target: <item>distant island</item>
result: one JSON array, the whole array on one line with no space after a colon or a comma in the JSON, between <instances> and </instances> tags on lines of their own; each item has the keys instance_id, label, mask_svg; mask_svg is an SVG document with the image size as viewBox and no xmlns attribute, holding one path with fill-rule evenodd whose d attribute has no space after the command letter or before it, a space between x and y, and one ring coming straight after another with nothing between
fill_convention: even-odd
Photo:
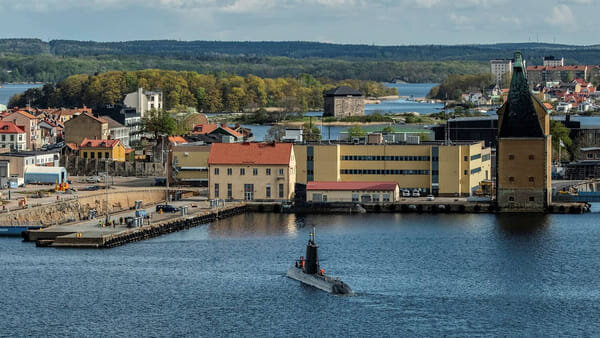
<instances>
[{"instance_id":1,"label":"distant island","mask_svg":"<svg viewBox=\"0 0 600 338\"><path fill-rule=\"evenodd\" d=\"M513 43L478 45L433 45L387 46L337 44L297 41L265 42L151 40L145 41L105 42L61 40L43 41L39 39L0 39L0 82L57 82L75 74L92 74L110 71L131 71L151 68L164 70L193 71L204 74L233 74L245 76L251 74L265 78L288 77L309 74L315 77L335 80L352 79L379 81L430 82L441 82L452 74L464 75L489 72L489 59L510 57L515 50L520 50L528 60L539 60L546 55L560 54L571 64L596 64L600 58L600 45L582 46L536 43Z\"/></svg>"}]
</instances>

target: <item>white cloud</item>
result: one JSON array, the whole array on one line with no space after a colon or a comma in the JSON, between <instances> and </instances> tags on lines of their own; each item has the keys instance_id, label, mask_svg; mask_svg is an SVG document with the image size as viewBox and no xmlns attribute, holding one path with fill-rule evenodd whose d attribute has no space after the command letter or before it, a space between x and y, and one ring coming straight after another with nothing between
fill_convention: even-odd
<instances>
[{"instance_id":1,"label":"white cloud","mask_svg":"<svg viewBox=\"0 0 600 338\"><path fill-rule=\"evenodd\" d=\"M567 4L561 4L553 7L551 15L544 21L552 25L563 27L569 30L573 30L575 28L576 24L573 12Z\"/></svg>"}]
</instances>

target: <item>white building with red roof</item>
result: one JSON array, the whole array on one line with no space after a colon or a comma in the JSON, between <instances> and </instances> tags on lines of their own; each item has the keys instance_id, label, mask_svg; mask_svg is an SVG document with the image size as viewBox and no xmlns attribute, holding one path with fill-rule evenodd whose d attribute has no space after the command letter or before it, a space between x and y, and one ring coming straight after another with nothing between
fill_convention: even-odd
<instances>
[{"instance_id":1,"label":"white building with red roof","mask_svg":"<svg viewBox=\"0 0 600 338\"><path fill-rule=\"evenodd\" d=\"M318 203L335 202L368 203L394 203L400 199L400 190L397 182L308 182L306 187L307 197L307 202L314 202Z\"/></svg>"},{"instance_id":2,"label":"white building with red roof","mask_svg":"<svg viewBox=\"0 0 600 338\"><path fill-rule=\"evenodd\" d=\"M22 151L27 150L26 135L25 131L14 123L5 121L0 121L0 147L8 148L12 151Z\"/></svg>"}]
</instances>

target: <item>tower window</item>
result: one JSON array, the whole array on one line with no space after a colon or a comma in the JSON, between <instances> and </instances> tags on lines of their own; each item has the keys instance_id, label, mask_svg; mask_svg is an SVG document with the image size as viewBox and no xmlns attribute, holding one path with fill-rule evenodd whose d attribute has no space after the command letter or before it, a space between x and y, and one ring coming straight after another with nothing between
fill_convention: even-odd
<instances>
[{"instance_id":1,"label":"tower window","mask_svg":"<svg viewBox=\"0 0 600 338\"><path fill-rule=\"evenodd\" d=\"M529 160L534 160L535 159L534 155L529 155Z\"/></svg>"},{"instance_id":2,"label":"tower window","mask_svg":"<svg viewBox=\"0 0 600 338\"><path fill-rule=\"evenodd\" d=\"M535 197L531 196L529 197L529 201L533 202L534 200L535 202Z\"/></svg>"},{"instance_id":3,"label":"tower window","mask_svg":"<svg viewBox=\"0 0 600 338\"><path fill-rule=\"evenodd\" d=\"M508 178L509 182L514 182L515 180L515 178L514 177L510 177Z\"/></svg>"},{"instance_id":4,"label":"tower window","mask_svg":"<svg viewBox=\"0 0 600 338\"><path fill-rule=\"evenodd\" d=\"M514 201L514 197L513 196L509 196L508 200L510 201Z\"/></svg>"},{"instance_id":5,"label":"tower window","mask_svg":"<svg viewBox=\"0 0 600 338\"><path fill-rule=\"evenodd\" d=\"M508 157L509 160L514 160L515 158L516 157L512 154L511 153Z\"/></svg>"},{"instance_id":6,"label":"tower window","mask_svg":"<svg viewBox=\"0 0 600 338\"><path fill-rule=\"evenodd\" d=\"M534 182L534 177L530 177L528 178L529 182Z\"/></svg>"}]
</instances>

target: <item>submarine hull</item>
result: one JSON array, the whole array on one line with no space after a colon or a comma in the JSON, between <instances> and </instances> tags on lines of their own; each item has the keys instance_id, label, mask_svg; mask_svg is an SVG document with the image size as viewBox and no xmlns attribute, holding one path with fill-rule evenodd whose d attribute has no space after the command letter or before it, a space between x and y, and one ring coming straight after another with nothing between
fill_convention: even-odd
<instances>
[{"instance_id":1,"label":"submarine hull","mask_svg":"<svg viewBox=\"0 0 600 338\"><path fill-rule=\"evenodd\" d=\"M319 289L333 294L338 294L347 295L353 293L350 287L346 284L336 279L327 276L323 276L316 274L310 274L304 273L302 269L295 267L291 267L287 272L286 276L289 278L294 279L300 282L314 287Z\"/></svg>"}]
</instances>

